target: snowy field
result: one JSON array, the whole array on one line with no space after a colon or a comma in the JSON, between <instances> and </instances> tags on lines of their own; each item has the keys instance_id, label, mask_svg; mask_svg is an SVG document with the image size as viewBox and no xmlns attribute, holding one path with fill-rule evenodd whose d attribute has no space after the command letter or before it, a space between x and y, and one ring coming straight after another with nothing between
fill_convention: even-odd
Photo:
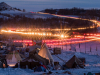
<instances>
[{"instance_id":1,"label":"snowy field","mask_svg":"<svg viewBox=\"0 0 100 75\"><path fill-rule=\"evenodd\" d=\"M100 42L98 41L92 41L90 42L82 43L81 42L80 47L79 49L79 44L74 44L72 45L76 48L76 52L72 50L69 49L71 48L70 45L58 46L52 46L52 49L54 47L58 47L63 48L62 53L63 54L56 55L61 58L65 61L66 61L66 62L70 59L75 55L79 58L83 58L83 56L86 60L85 67L85 69L67 69L67 71L71 71L70 72L74 74L72 75L84 75L84 73L88 74L86 73L91 72L95 75L94 73L99 73L100 71ZM63 61L62 61L54 55L53 56L53 57L55 61L59 61L62 66L64 63ZM90 52L90 48L91 46L91 50ZM86 54L85 52L86 49Z\"/></svg>"},{"instance_id":2,"label":"snowy field","mask_svg":"<svg viewBox=\"0 0 100 75\"><path fill-rule=\"evenodd\" d=\"M77 44L72 44L72 46L76 48L76 52L80 52L85 53L85 50L87 54L92 55L99 55L100 57L100 42L98 41L90 41L92 42L80 43L80 49L79 47L79 43ZM71 47L69 43L68 45L64 45L60 46L62 45L58 46L60 45L56 46L51 46L52 48L57 47L61 48L62 49L64 50L62 51L70 51ZM72 51L73 51L73 50L72 49Z\"/></svg>"}]
</instances>

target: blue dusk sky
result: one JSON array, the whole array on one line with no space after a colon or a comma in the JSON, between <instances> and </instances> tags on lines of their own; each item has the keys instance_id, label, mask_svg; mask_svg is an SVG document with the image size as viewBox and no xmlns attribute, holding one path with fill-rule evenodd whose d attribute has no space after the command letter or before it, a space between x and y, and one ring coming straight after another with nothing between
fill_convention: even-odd
<instances>
[{"instance_id":1,"label":"blue dusk sky","mask_svg":"<svg viewBox=\"0 0 100 75\"><path fill-rule=\"evenodd\" d=\"M88 8L98 8L99 10L100 6L100 0L0 0L0 2L4 2L13 7L20 8L21 9L25 9L27 11L34 11L35 12L43 10L47 8L52 8L56 9L65 8L69 8L78 7L87 9Z\"/></svg>"}]
</instances>

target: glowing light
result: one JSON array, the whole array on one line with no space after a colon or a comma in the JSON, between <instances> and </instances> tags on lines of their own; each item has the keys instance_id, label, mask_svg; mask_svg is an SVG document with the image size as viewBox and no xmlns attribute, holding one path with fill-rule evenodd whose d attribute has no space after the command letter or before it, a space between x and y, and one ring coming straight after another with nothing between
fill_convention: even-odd
<instances>
[{"instance_id":1,"label":"glowing light","mask_svg":"<svg viewBox=\"0 0 100 75\"><path fill-rule=\"evenodd\" d=\"M43 35L46 35L46 33L43 33Z\"/></svg>"},{"instance_id":2,"label":"glowing light","mask_svg":"<svg viewBox=\"0 0 100 75\"><path fill-rule=\"evenodd\" d=\"M62 33L61 38L64 38L64 35Z\"/></svg>"},{"instance_id":3,"label":"glowing light","mask_svg":"<svg viewBox=\"0 0 100 75\"><path fill-rule=\"evenodd\" d=\"M15 63L11 64L7 64L11 67L13 67L17 64Z\"/></svg>"}]
</instances>

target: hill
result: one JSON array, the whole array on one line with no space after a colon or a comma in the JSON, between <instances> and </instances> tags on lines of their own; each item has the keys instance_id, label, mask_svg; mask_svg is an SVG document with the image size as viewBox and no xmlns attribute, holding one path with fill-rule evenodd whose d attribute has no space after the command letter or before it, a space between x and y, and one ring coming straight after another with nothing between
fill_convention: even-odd
<instances>
[{"instance_id":1,"label":"hill","mask_svg":"<svg viewBox=\"0 0 100 75\"><path fill-rule=\"evenodd\" d=\"M9 11L11 10L16 11L14 10L22 11L20 9L16 8L14 8L4 2L1 2L0 5L0 11L10 10Z\"/></svg>"}]
</instances>

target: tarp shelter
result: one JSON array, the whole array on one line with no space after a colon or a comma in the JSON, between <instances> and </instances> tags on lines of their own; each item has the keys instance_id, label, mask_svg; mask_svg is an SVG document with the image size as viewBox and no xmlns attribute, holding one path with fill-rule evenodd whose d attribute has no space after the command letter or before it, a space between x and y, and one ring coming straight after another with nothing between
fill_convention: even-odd
<instances>
[{"instance_id":1,"label":"tarp shelter","mask_svg":"<svg viewBox=\"0 0 100 75\"><path fill-rule=\"evenodd\" d=\"M34 59L27 58L22 61L20 61L20 68L26 68L26 66L30 69L35 68L33 67L39 66L39 62L34 60Z\"/></svg>"},{"instance_id":2,"label":"tarp shelter","mask_svg":"<svg viewBox=\"0 0 100 75\"><path fill-rule=\"evenodd\" d=\"M41 46L41 48L38 54L39 55L44 58L48 59L49 61L49 63L53 64L54 62L54 61L48 48L46 44L47 43L43 43Z\"/></svg>"},{"instance_id":3,"label":"tarp shelter","mask_svg":"<svg viewBox=\"0 0 100 75\"><path fill-rule=\"evenodd\" d=\"M45 65L48 65L49 64L49 60L46 59L40 56L36 53L37 54L33 54L27 58L21 61L20 62L20 67L22 68L26 68L26 64L28 67L29 68L31 69L37 66L39 66L39 62L41 62Z\"/></svg>"},{"instance_id":4,"label":"tarp shelter","mask_svg":"<svg viewBox=\"0 0 100 75\"><path fill-rule=\"evenodd\" d=\"M84 66L83 62L74 55L66 64L67 67L70 68L75 68L79 67L83 68Z\"/></svg>"},{"instance_id":5,"label":"tarp shelter","mask_svg":"<svg viewBox=\"0 0 100 75\"><path fill-rule=\"evenodd\" d=\"M49 64L49 60L40 56L41 55L35 54L33 56L34 60L36 60L43 63L44 65L48 65ZM31 58L32 58L32 57L31 56Z\"/></svg>"},{"instance_id":6,"label":"tarp shelter","mask_svg":"<svg viewBox=\"0 0 100 75\"><path fill-rule=\"evenodd\" d=\"M18 51L11 51L11 52L7 54L6 58L7 62L8 65L12 67L16 65L15 64L22 60L21 56L19 55Z\"/></svg>"}]
</instances>

